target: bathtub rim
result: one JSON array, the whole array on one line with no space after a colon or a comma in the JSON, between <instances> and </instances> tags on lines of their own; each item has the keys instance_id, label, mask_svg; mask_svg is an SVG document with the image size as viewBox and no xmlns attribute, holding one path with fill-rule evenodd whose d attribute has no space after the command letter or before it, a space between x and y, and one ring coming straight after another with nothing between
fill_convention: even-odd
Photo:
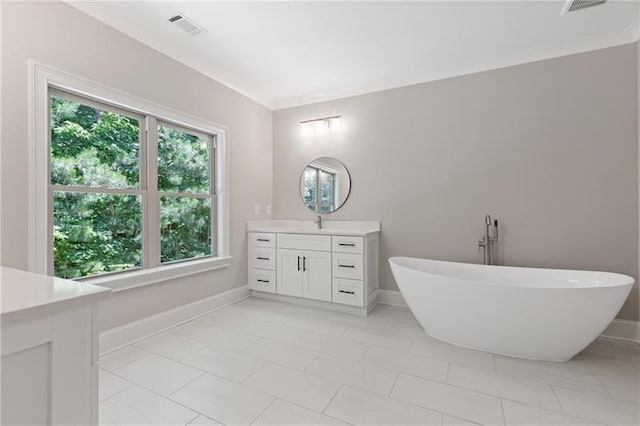
<instances>
[{"instance_id":1,"label":"bathtub rim","mask_svg":"<svg viewBox=\"0 0 640 426\"><path fill-rule=\"evenodd\" d=\"M510 288L525 289L554 290L580 290L625 287L628 286L630 291L636 281L633 277L625 274L603 271L586 270L555 268L548 268L517 266L489 265L422 258L406 256L393 256L387 259L391 268L395 267L406 268L422 274L435 276L441 279L446 279L455 282L477 283L481 285ZM529 283L515 282L488 281L482 280L476 281L464 278L449 275L439 274L425 270L412 267L408 265L396 262L403 261L444 264L454 266L459 266L469 268L491 269L496 268L503 270L517 270L522 272L523 270L588 274L597 274L598 276L616 278L610 282L606 282L595 285L584 285L584 282L580 282L579 285L567 286L562 283L555 285L533 285Z\"/></svg>"}]
</instances>

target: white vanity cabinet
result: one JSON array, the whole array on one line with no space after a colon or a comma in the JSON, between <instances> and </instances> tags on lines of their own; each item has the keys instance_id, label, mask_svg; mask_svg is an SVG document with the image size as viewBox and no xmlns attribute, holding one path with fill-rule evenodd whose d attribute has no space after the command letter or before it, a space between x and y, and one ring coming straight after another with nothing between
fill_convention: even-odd
<instances>
[{"instance_id":1,"label":"white vanity cabinet","mask_svg":"<svg viewBox=\"0 0 640 426\"><path fill-rule=\"evenodd\" d=\"M364 237L342 236L332 236L333 243L332 246L333 300L336 302L356 306L363 306L365 290L364 283L364 267L365 263L364 252Z\"/></svg>"},{"instance_id":2,"label":"white vanity cabinet","mask_svg":"<svg viewBox=\"0 0 640 426\"><path fill-rule=\"evenodd\" d=\"M280 294L318 300L332 301L331 270L331 236L296 234L288 234L278 233L277 238L277 293Z\"/></svg>"},{"instance_id":3,"label":"white vanity cabinet","mask_svg":"<svg viewBox=\"0 0 640 426\"><path fill-rule=\"evenodd\" d=\"M302 221L270 221L266 222L252 222L248 223L249 286L256 296L279 299L295 303L311 304L319 303L321 307L356 313L365 314L374 307L378 288L378 244L379 222L339 222L335 229L330 225L338 222L324 222L327 227L320 230L314 229L312 224Z\"/></svg>"},{"instance_id":4,"label":"white vanity cabinet","mask_svg":"<svg viewBox=\"0 0 640 426\"><path fill-rule=\"evenodd\" d=\"M98 420L98 347L97 302L110 296L111 289L0 267L0 287L1 385L0 402L2 409L0 416L0 424L67 425L96 425Z\"/></svg>"},{"instance_id":5,"label":"white vanity cabinet","mask_svg":"<svg viewBox=\"0 0 640 426\"><path fill-rule=\"evenodd\" d=\"M250 233L248 237L249 283L249 289L273 293L276 293L276 234L272 233Z\"/></svg>"}]
</instances>

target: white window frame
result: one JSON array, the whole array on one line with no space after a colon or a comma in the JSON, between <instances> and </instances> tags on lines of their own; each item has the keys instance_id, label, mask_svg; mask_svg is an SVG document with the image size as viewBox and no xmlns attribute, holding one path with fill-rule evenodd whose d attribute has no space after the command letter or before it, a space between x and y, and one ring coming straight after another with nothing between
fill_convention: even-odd
<instances>
[{"instance_id":1,"label":"white window frame","mask_svg":"<svg viewBox=\"0 0 640 426\"><path fill-rule=\"evenodd\" d=\"M30 271L53 276L53 240L50 236L53 218L50 191L49 104L49 93L52 88L105 103L137 114L153 116L165 122L215 136L216 147L215 152L214 182L216 189L215 241L211 241L217 250L217 256L169 263L158 266L101 276L82 278L83 282L109 287L116 291L138 287L229 266L231 261L230 250L230 238L229 169L228 130L223 126L211 123L164 106L88 80L31 60L29 64L29 149L28 240L28 267Z\"/></svg>"}]
</instances>

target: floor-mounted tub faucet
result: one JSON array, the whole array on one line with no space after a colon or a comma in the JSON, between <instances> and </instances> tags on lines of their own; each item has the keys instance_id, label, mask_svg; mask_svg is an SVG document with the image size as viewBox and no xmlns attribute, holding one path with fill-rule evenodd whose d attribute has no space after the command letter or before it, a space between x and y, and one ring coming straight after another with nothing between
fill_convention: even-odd
<instances>
[{"instance_id":1,"label":"floor-mounted tub faucet","mask_svg":"<svg viewBox=\"0 0 640 426\"><path fill-rule=\"evenodd\" d=\"M485 233L481 240L477 242L479 250L484 248L484 265L497 265L497 251L494 245L498 240L499 236L498 229L498 220L493 221L488 213L485 218ZM493 226L493 236L491 230Z\"/></svg>"}]
</instances>

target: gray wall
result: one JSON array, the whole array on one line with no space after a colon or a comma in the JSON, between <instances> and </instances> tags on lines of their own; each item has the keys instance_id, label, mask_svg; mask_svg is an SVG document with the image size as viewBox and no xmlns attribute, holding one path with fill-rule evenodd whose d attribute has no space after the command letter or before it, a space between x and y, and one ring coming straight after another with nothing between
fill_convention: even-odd
<instances>
[{"instance_id":1,"label":"gray wall","mask_svg":"<svg viewBox=\"0 0 640 426\"><path fill-rule=\"evenodd\" d=\"M272 137L272 112L247 98L60 2L35 3L1 2L2 69L1 264L25 269L27 256L27 59L33 59L230 128L231 170L231 251L234 258L231 268L117 294L101 307L101 329L107 329L247 283L244 229L246 220L253 219L253 204L274 204L276 218L313 218L300 201L297 188L299 174L308 160L327 155L342 159L352 172L353 191L345 206L330 217L342 220L369 219L382 221L381 256L404 255L474 262L482 260L474 245L482 233L482 219L487 211L502 221L504 263L516 265L608 270L638 275L638 179L637 74L640 44L625 46L276 112ZM298 124L299 120L342 113L344 130L340 135L314 139L301 139ZM638 319L637 287L620 316L630 319ZM397 289L387 265L382 262L382 288Z\"/></svg>"},{"instance_id":2,"label":"gray wall","mask_svg":"<svg viewBox=\"0 0 640 426\"><path fill-rule=\"evenodd\" d=\"M231 164L231 253L234 258L231 267L182 279L115 294L111 300L101 305L101 328L106 329L212 295L247 283L245 224L253 215L253 203L266 205L272 202L272 112L247 98L111 28L61 2L34 3L30 2L2 2L2 169L1 173L2 243L2 265L23 269L27 267L27 74L27 60L32 59L221 125L228 127Z\"/></svg>"},{"instance_id":3,"label":"gray wall","mask_svg":"<svg viewBox=\"0 0 640 426\"><path fill-rule=\"evenodd\" d=\"M321 156L333 156L343 161L350 170L353 182L351 197L331 220L381 220L381 286L385 289L397 290L386 259L398 255L468 262L482 262L476 244L482 234L484 214L489 213L501 221L503 264L537 267L587 269L619 272L638 277L638 150L636 44L629 45L333 101L274 112L274 213L276 218L309 219L314 215L302 205L297 189L300 172L308 161ZM298 121L341 113L345 130L337 135L304 139L300 134ZM638 320L638 292L637 285L619 317Z\"/></svg>"}]
</instances>

